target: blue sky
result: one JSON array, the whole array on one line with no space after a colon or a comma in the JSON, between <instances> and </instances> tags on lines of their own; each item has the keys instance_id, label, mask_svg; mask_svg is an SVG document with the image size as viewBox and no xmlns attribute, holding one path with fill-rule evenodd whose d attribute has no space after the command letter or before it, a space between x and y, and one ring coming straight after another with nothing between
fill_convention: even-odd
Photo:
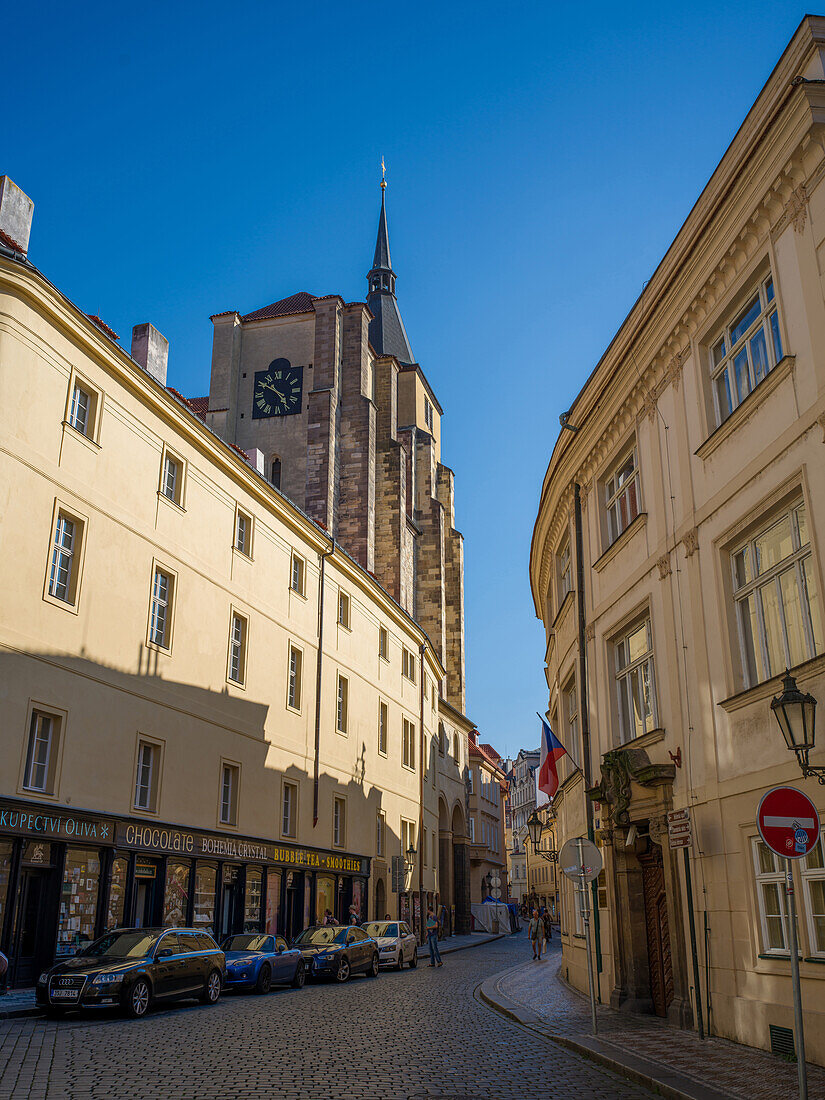
<instances>
[{"instance_id":1,"label":"blue sky","mask_svg":"<svg viewBox=\"0 0 825 1100\"><path fill-rule=\"evenodd\" d=\"M245 313L298 290L364 299L377 222L381 154L387 161L390 238L399 299L413 349L444 407L443 460L457 472L457 526L465 534L468 713L504 755L538 743L537 711L546 707L543 629L534 616L528 577L529 545L539 494L559 420L670 243L805 12L786 2L605 5L454 3L239 3L32 5L5 16L4 107L0 121L0 165L36 202L30 257L78 306L102 316L129 346L132 325L150 319L170 340L169 382L190 396L208 392L212 313L233 308Z\"/></svg>"}]
</instances>

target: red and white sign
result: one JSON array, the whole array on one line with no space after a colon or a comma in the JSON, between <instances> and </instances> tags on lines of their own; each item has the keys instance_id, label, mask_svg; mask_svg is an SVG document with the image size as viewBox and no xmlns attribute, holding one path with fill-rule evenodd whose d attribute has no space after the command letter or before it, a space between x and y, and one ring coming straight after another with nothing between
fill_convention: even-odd
<instances>
[{"instance_id":1,"label":"red and white sign","mask_svg":"<svg viewBox=\"0 0 825 1100\"><path fill-rule=\"evenodd\" d=\"M792 787L777 787L768 791L761 799L758 810L757 824L760 835L767 846L777 855L787 858L800 858L808 854L816 845L821 830L817 809L804 793Z\"/></svg>"}]
</instances>

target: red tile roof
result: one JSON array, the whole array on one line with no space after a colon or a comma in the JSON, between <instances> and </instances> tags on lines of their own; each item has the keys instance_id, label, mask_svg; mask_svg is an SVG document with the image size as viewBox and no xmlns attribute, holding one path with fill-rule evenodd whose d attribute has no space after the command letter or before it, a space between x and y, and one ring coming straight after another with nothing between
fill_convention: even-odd
<instances>
[{"instance_id":1,"label":"red tile roof","mask_svg":"<svg viewBox=\"0 0 825 1100\"><path fill-rule=\"evenodd\" d=\"M499 756L491 746L484 744L476 744L470 741L470 757L480 757L484 759L490 764L503 773L503 770Z\"/></svg>"},{"instance_id":2,"label":"red tile roof","mask_svg":"<svg viewBox=\"0 0 825 1100\"><path fill-rule=\"evenodd\" d=\"M112 328L106 324L99 316L91 314L87 314L87 317L110 339L115 342L118 342L119 338Z\"/></svg>"},{"instance_id":3,"label":"red tile roof","mask_svg":"<svg viewBox=\"0 0 825 1100\"><path fill-rule=\"evenodd\" d=\"M0 230L0 241L8 247L21 254L25 255L27 250L22 247L23 246L2 230Z\"/></svg>"},{"instance_id":4,"label":"red tile roof","mask_svg":"<svg viewBox=\"0 0 825 1100\"><path fill-rule=\"evenodd\" d=\"M186 399L188 404L199 418L205 422L206 418L206 414L209 410L209 396L207 396Z\"/></svg>"},{"instance_id":5,"label":"red tile roof","mask_svg":"<svg viewBox=\"0 0 825 1100\"><path fill-rule=\"evenodd\" d=\"M306 292L302 291L241 317L242 322L279 317L308 312L314 310L314 296Z\"/></svg>"}]
</instances>

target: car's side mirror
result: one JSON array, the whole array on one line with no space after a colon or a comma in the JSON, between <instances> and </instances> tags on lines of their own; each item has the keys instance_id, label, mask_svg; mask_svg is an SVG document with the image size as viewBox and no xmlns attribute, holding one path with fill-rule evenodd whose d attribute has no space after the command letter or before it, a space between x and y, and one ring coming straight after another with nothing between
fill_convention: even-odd
<instances>
[{"instance_id":1,"label":"car's side mirror","mask_svg":"<svg viewBox=\"0 0 825 1100\"><path fill-rule=\"evenodd\" d=\"M156 954L156 959L165 959L171 957L174 953L171 948L161 948Z\"/></svg>"}]
</instances>

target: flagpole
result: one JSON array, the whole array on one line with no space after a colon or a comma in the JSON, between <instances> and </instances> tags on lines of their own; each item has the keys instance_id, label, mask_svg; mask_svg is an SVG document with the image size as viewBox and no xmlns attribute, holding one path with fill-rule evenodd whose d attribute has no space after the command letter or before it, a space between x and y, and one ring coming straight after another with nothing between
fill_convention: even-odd
<instances>
[{"instance_id":1,"label":"flagpole","mask_svg":"<svg viewBox=\"0 0 825 1100\"><path fill-rule=\"evenodd\" d=\"M575 761L570 752L569 749L565 748L565 753L573 766L576 770L583 774L582 769ZM536 713L543 725L548 724L547 718L542 716L538 711Z\"/></svg>"}]
</instances>

